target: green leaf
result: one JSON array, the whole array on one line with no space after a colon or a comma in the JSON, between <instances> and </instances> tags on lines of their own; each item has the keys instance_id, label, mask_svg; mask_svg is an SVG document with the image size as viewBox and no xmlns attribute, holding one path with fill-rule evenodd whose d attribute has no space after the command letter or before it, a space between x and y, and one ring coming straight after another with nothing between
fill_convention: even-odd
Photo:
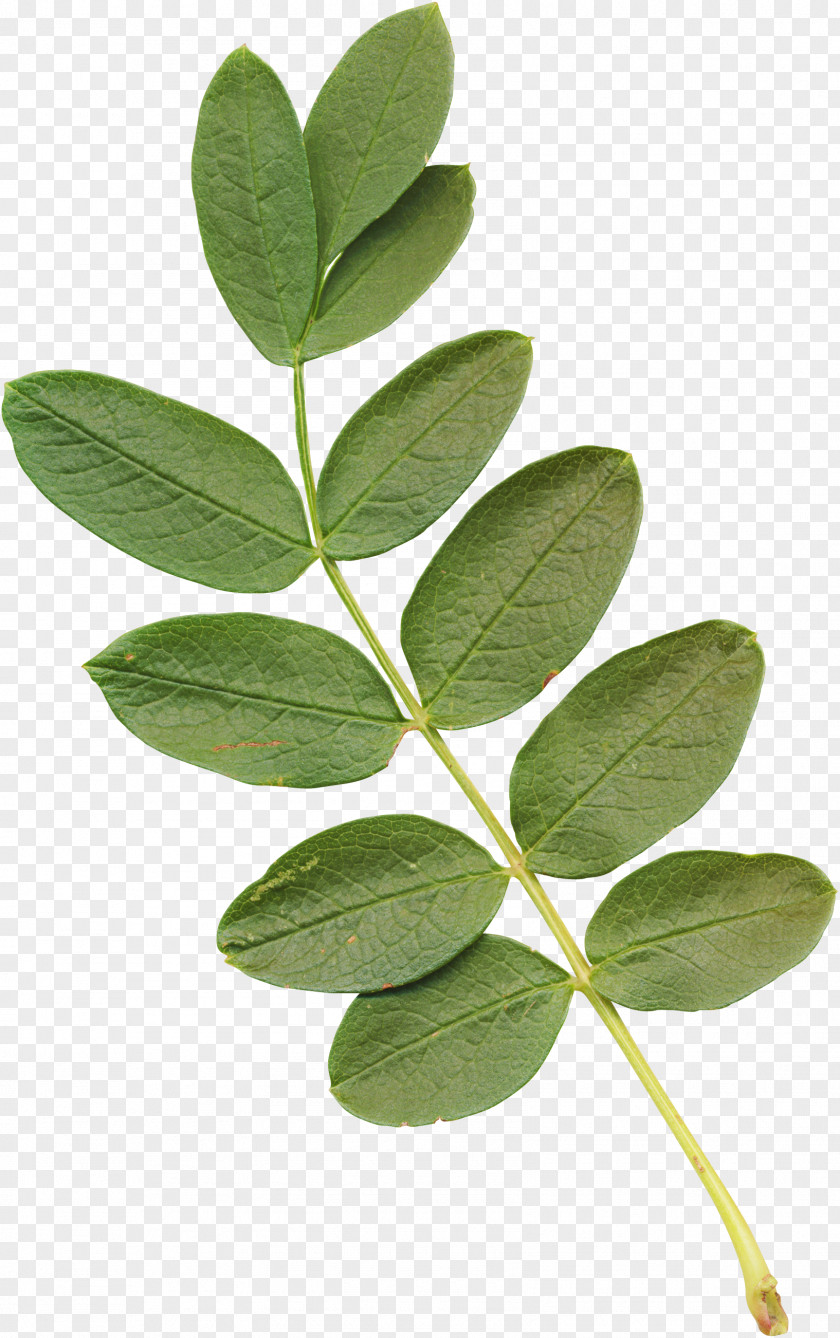
<instances>
[{"instance_id":1,"label":"green leaf","mask_svg":"<svg viewBox=\"0 0 840 1338\"><path fill-rule=\"evenodd\" d=\"M149 625L121 636L85 666L119 719L132 733L165 754L251 784L309 787L337 784L364 778L385 767L407 728L384 681L362 653L334 634L312 625L256 614L237 614L184 616Z\"/></svg>"},{"instance_id":2,"label":"green leaf","mask_svg":"<svg viewBox=\"0 0 840 1338\"><path fill-rule=\"evenodd\" d=\"M230 962L248 975L277 986L338 992L377 991L418 979L446 963L481 935L499 908L510 877L481 846L454 829L416 814L367 818L341 825L308 839L285 854L233 902L220 921L217 944Z\"/></svg>"},{"instance_id":3,"label":"green leaf","mask_svg":"<svg viewBox=\"0 0 840 1338\"><path fill-rule=\"evenodd\" d=\"M618 654L583 678L538 727L518 755L511 777L511 817L530 869L563 878L594 877L608 872L642 851L693 815L722 783L734 765L755 710L763 677L764 659L753 632L732 622L708 621L668 634Z\"/></svg>"},{"instance_id":4,"label":"green leaf","mask_svg":"<svg viewBox=\"0 0 840 1338\"><path fill-rule=\"evenodd\" d=\"M226 59L207 88L199 114L192 164L193 191L204 250L210 270L233 317L262 354L274 364L291 366L315 296L317 272L317 231L307 159L298 119L284 86L272 69L243 46Z\"/></svg>"},{"instance_id":5,"label":"green leaf","mask_svg":"<svg viewBox=\"0 0 840 1338\"><path fill-rule=\"evenodd\" d=\"M766 985L804 959L817 945L830 919L836 890L820 870L805 860L777 854L752 855L696 850L669 854L619 881L597 910L586 932L586 951L594 966L591 982L600 993L622 1005L641 1010L674 1009L688 1011L723 1008Z\"/></svg>"},{"instance_id":6,"label":"green leaf","mask_svg":"<svg viewBox=\"0 0 840 1338\"><path fill-rule=\"evenodd\" d=\"M569 975L550 960L511 939L486 935L434 974L390 993L359 996L350 1006L336 1033L329 1059L331 1091L343 1107L360 1118L384 1125L421 1125L461 1118L496 1105L528 1082L544 1062L567 1015L573 989Z\"/></svg>"},{"instance_id":7,"label":"green leaf","mask_svg":"<svg viewBox=\"0 0 840 1338\"><path fill-rule=\"evenodd\" d=\"M454 57L450 38L436 3L395 13L368 30L348 50L322 88L303 131L316 207L320 261L322 269L372 222L390 208L420 174L439 139L448 114L453 88Z\"/></svg>"},{"instance_id":8,"label":"green leaf","mask_svg":"<svg viewBox=\"0 0 840 1338\"><path fill-rule=\"evenodd\" d=\"M102 375L72 371L37 372L7 384L2 412L23 470L49 500L99 537L156 568L220 589L247 592L275 591L293 582L315 559L299 494L280 461L256 440L216 417L134 385Z\"/></svg>"},{"instance_id":9,"label":"green leaf","mask_svg":"<svg viewBox=\"0 0 840 1338\"><path fill-rule=\"evenodd\" d=\"M403 648L431 723L444 728L461 728L485 723L510 713L537 695L577 654L588 641L614 595L634 547L642 512L641 488L632 458L624 452L583 446L530 464L481 498L449 536L422 575L404 611L401 634Z\"/></svg>"},{"instance_id":10,"label":"green leaf","mask_svg":"<svg viewBox=\"0 0 840 1338\"><path fill-rule=\"evenodd\" d=\"M350 419L337 438L322 469L317 488L317 507L325 537L325 552L338 559L359 558L384 552L420 533L447 510L476 477L498 445L516 413L524 395L532 362L531 340L511 331L486 331L442 345L417 360L377 392Z\"/></svg>"},{"instance_id":11,"label":"green leaf","mask_svg":"<svg viewBox=\"0 0 840 1338\"><path fill-rule=\"evenodd\" d=\"M392 208L368 227L342 254L328 273L318 304L316 319L304 342L302 360L310 360L356 344L390 325L418 299L440 275L465 239L472 221L475 184L466 166L434 166L426 168Z\"/></svg>"}]
</instances>

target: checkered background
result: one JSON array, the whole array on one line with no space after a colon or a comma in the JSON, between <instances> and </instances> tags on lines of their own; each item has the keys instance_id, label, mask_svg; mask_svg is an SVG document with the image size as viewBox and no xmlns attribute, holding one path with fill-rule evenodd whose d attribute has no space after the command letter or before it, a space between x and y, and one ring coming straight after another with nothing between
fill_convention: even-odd
<instances>
[{"instance_id":1,"label":"checkered background","mask_svg":"<svg viewBox=\"0 0 840 1338\"><path fill-rule=\"evenodd\" d=\"M377 812L419 811L488 838L421 738L408 737L388 770L360 784L306 792L253 789L160 756L121 729L80 664L128 628L177 614L251 609L306 619L360 640L317 569L273 597L228 596L154 571L90 536L36 493L7 450L3 456L9 563L10 787L19 818L9 848L6 972L10 1171L8 1332L30 1335L489 1335L753 1333L733 1253L710 1203L613 1043L581 998L540 1076L502 1106L462 1123L393 1131L355 1122L327 1094L326 1055L346 999L273 990L226 967L214 946L215 922L234 895L289 846L329 825ZM838 634L828 566L831 520L840 499L831 357L837 358L837 158L830 137L840 54L840 26L826 4L567 4L458 0L444 7L456 50L455 103L434 161L470 162L479 187L474 230L444 278L390 331L311 367L308 382L316 462L353 409L405 364L435 344L484 327L510 326L535 336L535 370L522 411L492 463L447 518L395 553L344 568L391 649L411 585L451 526L484 489L539 455L588 442L632 449L645 486L646 512L638 548L611 611L578 661L532 705L497 724L451 736L455 751L501 812L514 754L547 708L583 673L624 647L706 617L735 618L758 630L770 667L761 703L737 768L705 810L650 852L696 846L799 854L838 876ZM19 208L8 210L10 310L4 374L72 365L131 379L234 421L294 464L290 373L265 364L223 308L201 253L188 177L198 102L218 63L247 42L283 76L302 117L347 44L392 6L371 0L32 3L5 25L8 173ZM837 925L804 966L723 1013L628 1015L638 1038L759 1236L799 1335L825 1335L836 1308L840 1167L828 1130L837 1120ZM514 885L494 928L554 952L536 911ZM578 935L613 879L548 886Z\"/></svg>"}]
</instances>

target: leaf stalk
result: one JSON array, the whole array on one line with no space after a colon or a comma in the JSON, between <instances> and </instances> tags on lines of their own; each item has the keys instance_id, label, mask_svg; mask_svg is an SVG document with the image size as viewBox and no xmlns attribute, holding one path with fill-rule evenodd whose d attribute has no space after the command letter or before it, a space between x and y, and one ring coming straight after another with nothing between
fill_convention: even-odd
<instances>
[{"instance_id":1,"label":"leaf stalk","mask_svg":"<svg viewBox=\"0 0 840 1338\"><path fill-rule=\"evenodd\" d=\"M681 1147L715 1205L734 1246L743 1273L747 1302L762 1334L775 1338L788 1332L788 1321L776 1291L776 1284L750 1228L730 1194L659 1081L613 1003L600 994L591 984L591 967L536 875L527 868L521 851L434 726L379 639L335 561L323 552L323 536L317 515L315 481L313 475L305 405L302 364L296 360L294 368L295 423L299 455L313 535L324 570L388 680L409 713L414 727L422 734L484 822L508 861L513 875L519 880L555 937L574 972L575 990L584 994L613 1037Z\"/></svg>"}]
</instances>

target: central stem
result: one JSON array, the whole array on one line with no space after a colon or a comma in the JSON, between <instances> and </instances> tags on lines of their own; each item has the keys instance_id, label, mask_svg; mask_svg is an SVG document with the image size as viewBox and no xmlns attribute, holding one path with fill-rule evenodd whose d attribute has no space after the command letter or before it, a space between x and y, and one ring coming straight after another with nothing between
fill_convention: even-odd
<instances>
[{"instance_id":1,"label":"central stem","mask_svg":"<svg viewBox=\"0 0 840 1338\"><path fill-rule=\"evenodd\" d=\"M731 1239L743 1271L748 1305L763 1335L781 1335L788 1332L787 1320L775 1289L776 1283L743 1215L665 1091L614 1005L593 987L590 980L591 967L536 875L526 867L522 852L430 721L428 715L388 654L334 560L323 552L323 536L317 515L315 482L312 468L304 396L302 364L294 364L295 417L299 456L315 543L326 574L362 634L385 675L406 708L417 731L422 734L481 817L510 864L511 872L517 877L553 933L573 969L576 987L585 995L614 1038L682 1148L715 1205Z\"/></svg>"}]
</instances>

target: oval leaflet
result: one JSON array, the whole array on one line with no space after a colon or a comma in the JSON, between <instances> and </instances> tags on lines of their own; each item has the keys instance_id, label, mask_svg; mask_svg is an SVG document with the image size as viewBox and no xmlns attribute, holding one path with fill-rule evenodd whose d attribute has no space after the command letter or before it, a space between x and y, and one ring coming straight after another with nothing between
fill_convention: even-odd
<instances>
[{"instance_id":1,"label":"oval leaflet","mask_svg":"<svg viewBox=\"0 0 840 1338\"><path fill-rule=\"evenodd\" d=\"M333 992L369 992L403 984L432 972L463 950L483 932L500 906L510 877L479 844L454 829L419 815L396 814L356 820L317 834L286 853L232 903L220 921L217 942L229 962L250 976L277 986Z\"/></svg>"},{"instance_id":2,"label":"oval leaflet","mask_svg":"<svg viewBox=\"0 0 840 1338\"><path fill-rule=\"evenodd\" d=\"M192 163L192 184L201 237L209 269L231 314L260 352L274 364L292 366L316 290L317 240L315 212L306 154L298 119L284 86L273 70L243 45L224 61L207 88L199 113Z\"/></svg>"},{"instance_id":3,"label":"oval leaflet","mask_svg":"<svg viewBox=\"0 0 840 1338\"><path fill-rule=\"evenodd\" d=\"M386 214L374 221L341 255L328 273L318 303L315 318L303 343L301 361L311 360L358 343L396 321L438 278L464 240L472 221L475 184L466 166L438 165L426 168Z\"/></svg>"},{"instance_id":4,"label":"oval leaflet","mask_svg":"<svg viewBox=\"0 0 840 1338\"><path fill-rule=\"evenodd\" d=\"M33 373L7 384L2 412L22 468L47 499L99 537L156 568L220 589L255 593L279 590L292 582L315 560L300 495L280 461L255 439L217 417L130 383L93 372L60 371Z\"/></svg>"},{"instance_id":5,"label":"oval leaflet","mask_svg":"<svg viewBox=\"0 0 840 1338\"><path fill-rule=\"evenodd\" d=\"M635 544L642 511L641 488L632 458L624 452L594 447L582 447L539 460L499 484L476 503L441 546L421 576L402 616L401 641L431 723L442 728L464 728L489 722L516 710L534 697L585 646L615 593Z\"/></svg>"},{"instance_id":6,"label":"oval leaflet","mask_svg":"<svg viewBox=\"0 0 840 1338\"><path fill-rule=\"evenodd\" d=\"M593 965L592 983L603 995L624 1006L645 1010L669 1008L690 1011L725 1007L766 985L804 959L818 943L830 919L836 891L821 870L804 860L780 854L745 855L736 853L698 850L671 853L620 880L599 906L586 932L586 953Z\"/></svg>"},{"instance_id":7,"label":"oval leaflet","mask_svg":"<svg viewBox=\"0 0 840 1338\"><path fill-rule=\"evenodd\" d=\"M454 55L449 35L436 3L394 13L369 29L349 48L323 86L310 113L304 133L315 205L321 270L379 216L391 207L422 171L438 141L448 114L453 90Z\"/></svg>"},{"instance_id":8,"label":"oval leaflet","mask_svg":"<svg viewBox=\"0 0 840 1338\"><path fill-rule=\"evenodd\" d=\"M407 367L359 408L340 432L326 460L317 485L317 508L323 529L325 552L338 559L354 559L382 553L418 534L446 511L483 468L503 437L521 404L532 365L531 340L513 331L484 331L437 347Z\"/></svg>"},{"instance_id":9,"label":"oval leaflet","mask_svg":"<svg viewBox=\"0 0 840 1338\"><path fill-rule=\"evenodd\" d=\"M121 636L85 666L125 728L163 753L251 784L303 787L337 784L366 777L385 767L410 724L403 720L387 685L364 655L343 639L319 627L264 615L244 613L179 617L149 625Z\"/></svg>"},{"instance_id":10,"label":"oval leaflet","mask_svg":"<svg viewBox=\"0 0 840 1338\"><path fill-rule=\"evenodd\" d=\"M619 653L585 676L540 724L517 756L510 782L512 824L530 869L563 878L592 877L608 872L645 849L695 813L723 782L735 763L753 715L763 679L764 659L754 633L738 624L714 620L681 629Z\"/></svg>"},{"instance_id":11,"label":"oval leaflet","mask_svg":"<svg viewBox=\"0 0 840 1338\"><path fill-rule=\"evenodd\" d=\"M566 1017L573 991L570 977L558 965L514 940L486 934L447 965L422 980L382 994L359 996L350 1006L337 1031L329 1057L331 1091L343 1107L360 1118L383 1125L419 1125L457 1119L488 1108L507 1098L533 1077L547 1057Z\"/></svg>"}]
</instances>

